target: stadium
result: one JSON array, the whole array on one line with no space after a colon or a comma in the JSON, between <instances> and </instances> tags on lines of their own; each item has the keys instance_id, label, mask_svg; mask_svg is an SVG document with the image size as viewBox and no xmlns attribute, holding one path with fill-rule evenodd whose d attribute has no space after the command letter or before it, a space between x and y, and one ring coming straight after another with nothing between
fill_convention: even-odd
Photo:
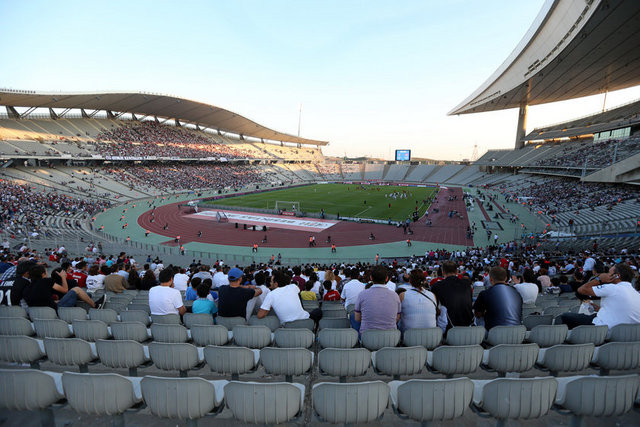
<instances>
[{"instance_id":1,"label":"stadium","mask_svg":"<svg viewBox=\"0 0 640 427\"><path fill-rule=\"evenodd\" d=\"M0 267L0 419L2 425L124 424L141 425L348 424L463 423L467 425L637 425L640 402L640 281L640 99L585 116L527 129L529 108L640 86L640 3L632 1L547 0L521 42L488 79L448 113L452 116L477 115L518 108L514 148L490 149L471 160L432 160L415 157L398 142L393 159L324 155L331 142L282 132L223 107L183 97L138 91L46 91L0 88L0 171L3 251ZM153 290L175 291L176 305L158 307ZM381 317L398 300L390 321ZM199 311L210 300L211 311Z\"/></svg>"}]
</instances>

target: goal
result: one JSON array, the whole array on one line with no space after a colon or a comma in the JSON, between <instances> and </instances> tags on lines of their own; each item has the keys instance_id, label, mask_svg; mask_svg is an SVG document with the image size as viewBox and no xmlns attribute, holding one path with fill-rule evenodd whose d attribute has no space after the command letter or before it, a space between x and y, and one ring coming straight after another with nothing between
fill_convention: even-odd
<instances>
[{"instance_id":1,"label":"goal","mask_svg":"<svg viewBox=\"0 0 640 427\"><path fill-rule=\"evenodd\" d=\"M296 201L276 201L275 204L275 210L294 211L300 211L300 203Z\"/></svg>"}]
</instances>

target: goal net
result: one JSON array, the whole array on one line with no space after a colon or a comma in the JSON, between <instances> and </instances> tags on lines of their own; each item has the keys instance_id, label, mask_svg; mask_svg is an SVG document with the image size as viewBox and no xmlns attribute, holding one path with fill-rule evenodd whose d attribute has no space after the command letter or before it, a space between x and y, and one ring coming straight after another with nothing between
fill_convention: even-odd
<instances>
[{"instance_id":1,"label":"goal net","mask_svg":"<svg viewBox=\"0 0 640 427\"><path fill-rule=\"evenodd\" d=\"M226 214L222 211L217 211L216 214L217 221L220 223L224 223L228 222L228 218Z\"/></svg>"},{"instance_id":2,"label":"goal net","mask_svg":"<svg viewBox=\"0 0 640 427\"><path fill-rule=\"evenodd\" d=\"M300 211L300 203L296 201L276 201L275 204L275 210L294 211Z\"/></svg>"}]
</instances>

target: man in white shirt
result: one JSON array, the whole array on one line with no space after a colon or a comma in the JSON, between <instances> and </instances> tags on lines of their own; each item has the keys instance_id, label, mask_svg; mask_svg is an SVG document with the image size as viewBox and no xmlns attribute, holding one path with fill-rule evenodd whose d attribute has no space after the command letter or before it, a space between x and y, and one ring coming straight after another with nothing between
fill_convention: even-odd
<instances>
[{"instance_id":1,"label":"man in white shirt","mask_svg":"<svg viewBox=\"0 0 640 427\"><path fill-rule=\"evenodd\" d=\"M219 264L217 267L216 265L216 271L212 278L212 288L215 289L229 284L229 281L227 276L222 270L222 268Z\"/></svg>"},{"instance_id":2,"label":"man in white shirt","mask_svg":"<svg viewBox=\"0 0 640 427\"><path fill-rule=\"evenodd\" d=\"M186 270L182 269L179 269L179 272L175 274L173 280L174 288L180 291L184 290L185 291L187 290L189 277L186 273Z\"/></svg>"},{"instance_id":3,"label":"man in white shirt","mask_svg":"<svg viewBox=\"0 0 640 427\"><path fill-rule=\"evenodd\" d=\"M608 273L602 273L580 287L577 292L584 295L601 297L600 307L596 314L590 315L571 313L565 313L561 315L562 323L567 324L570 329L579 325L605 325L611 328L619 324L640 324L640 294L630 285L634 274L632 269L627 264L621 263L610 268Z\"/></svg>"},{"instance_id":4,"label":"man in white shirt","mask_svg":"<svg viewBox=\"0 0 640 427\"><path fill-rule=\"evenodd\" d=\"M351 278L344 286L341 294L341 298L345 301L345 308L352 304L355 305L357 301L359 293L365 289L365 284L358 280L359 276L359 272L357 268L352 268L349 273L349 277Z\"/></svg>"},{"instance_id":5,"label":"man in white shirt","mask_svg":"<svg viewBox=\"0 0 640 427\"><path fill-rule=\"evenodd\" d=\"M524 304L535 304L538 294L539 289L535 283L535 276L531 269L526 269L523 273L523 278L522 283L516 276L512 276L512 283L514 283L514 287L518 292L521 296Z\"/></svg>"},{"instance_id":6,"label":"man in white shirt","mask_svg":"<svg viewBox=\"0 0 640 427\"><path fill-rule=\"evenodd\" d=\"M262 318L266 317L271 309L274 310L281 324L297 320L306 319L310 318L310 314L303 309L299 296L299 287L295 284L291 284L291 277L284 272L278 271L272 277L272 286L277 284L277 288L273 288L266 296L258 312L257 317Z\"/></svg>"},{"instance_id":7,"label":"man in white shirt","mask_svg":"<svg viewBox=\"0 0 640 427\"><path fill-rule=\"evenodd\" d=\"M173 270L168 268L161 271L159 275L160 286L155 286L150 289L149 294L149 304L151 314L156 315L177 314L182 315L186 312L186 308L183 303L180 292L176 289L173 288Z\"/></svg>"},{"instance_id":8,"label":"man in white shirt","mask_svg":"<svg viewBox=\"0 0 640 427\"><path fill-rule=\"evenodd\" d=\"M584 261L583 268L583 273L586 275L593 270L593 269L595 265L595 259L588 254L588 251Z\"/></svg>"}]
</instances>

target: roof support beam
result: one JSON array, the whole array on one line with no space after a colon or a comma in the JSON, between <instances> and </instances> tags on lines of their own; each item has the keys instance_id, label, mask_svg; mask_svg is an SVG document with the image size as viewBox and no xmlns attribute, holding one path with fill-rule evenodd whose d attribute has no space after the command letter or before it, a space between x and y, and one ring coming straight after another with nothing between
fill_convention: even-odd
<instances>
[{"instance_id":1,"label":"roof support beam","mask_svg":"<svg viewBox=\"0 0 640 427\"><path fill-rule=\"evenodd\" d=\"M138 119L133 112L132 114L131 112L131 119L134 121L138 121Z\"/></svg>"},{"instance_id":2,"label":"roof support beam","mask_svg":"<svg viewBox=\"0 0 640 427\"><path fill-rule=\"evenodd\" d=\"M526 126L528 110L528 105L524 102L520 104L518 117L517 134L516 132L515 148L519 149L524 147L524 138L526 134Z\"/></svg>"},{"instance_id":3,"label":"roof support beam","mask_svg":"<svg viewBox=\"0 0 640 427\"><path fill-rule=\"evenodd\" d=\"M58 117L61 118L62 118L73 108L68 108L64 109L61 113L58 113Z\"/></svg>"},{"instance_id":4,"label":"roof support beam","mask_svg":"<svg viewBox=\"0 0 640 427\"><path fill-rule=\"evenodd\" d=\"M177 127L181 127L181 124L179 120L177 119L175 119L175 126Z\"/></svg>"},{"instance_id":5,"label":"roof support beam","mask_svg":"<svg viewBox=\"0 0 640 427\"><path fill-rule=\"evenodd\" d=\"M25 118L26 119L31 113L37 109L37 107L31 107L21 114L21 118Z\"/></svg>"},{"instance_id":6,"label":"roof support beam","mask_svg":"<svg viewBox=\"0 0 640 427\"><path fill-rule=\"evenodd\" d=\"M114 114L111 110L106 110L107 118L110 119L114 119L116 118Z\"/></svg>"},{"instance_id":7,"label":"roof support beam","mask_svg":"<svg viewBox=\"0 0 640 427\"><path fill-rule=\"evenodd\" d=\"M13 106L6 106L6 110L9 117L15 119L20 119L21 117L21 116Z\"/></svg>"},{"instance_id":8,"label":"roof support beam","mask_svg":"<svg viewBox=\"0 0 640 427\"><path fill-rule=\"evenodd\" d=\"M55 112L53 109L54 108L49 108L49 114L51 119L53 120L57 120L59 117Z\"/></svg>"}]
</instances>

